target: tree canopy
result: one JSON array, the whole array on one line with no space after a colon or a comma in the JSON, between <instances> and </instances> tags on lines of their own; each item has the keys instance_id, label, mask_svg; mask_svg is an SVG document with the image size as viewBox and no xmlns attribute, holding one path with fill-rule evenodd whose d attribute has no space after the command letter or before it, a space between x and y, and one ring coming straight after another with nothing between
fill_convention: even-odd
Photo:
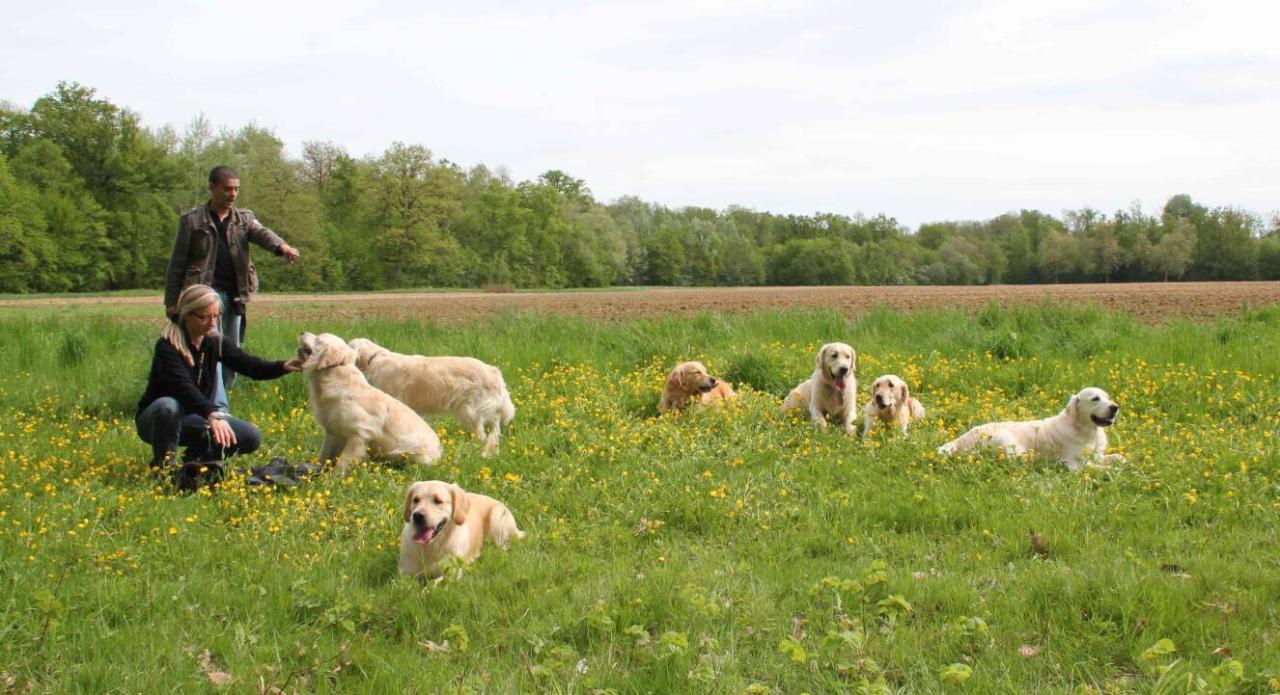
<instances>
[{"instance_id":1,"label":"tree canopy","mask_svg":"<svg viewBox=\"0 0 1280 695\"><path fill-rule=\"evenodd\" d=\"M161 286L179 212L207 200L206 173L215 165L229 164L243 176L240 203L304 253L301 265L258 264L266 289L371 290L421 286L550 288L625 285L971 284L1199 279L1280 279L1280 219L1265 220L1235 207L1206 208L1184 193L1171 196L1158 215L1146 215L1138 205L1109 213L1088 208L1064 211L1060 217L1025 209L984 221L942 221L923 224L914 233L887 215L781 215L734 206L722 211L692 207L676 209L628 196L606 203L597 200L586 182L555 168L530 181L513 181L505 172L478 165L465 169L420 144L394 143L378 156L353 157L337 142L303 142L300 158L289 157L281 140L261 125L216 130L200 115L180 134L169 128L146 129L137 114L112 104L84 85L63 82L26 111L0 101L0 293L90 291Z\"/></svg>"}]
</instances>

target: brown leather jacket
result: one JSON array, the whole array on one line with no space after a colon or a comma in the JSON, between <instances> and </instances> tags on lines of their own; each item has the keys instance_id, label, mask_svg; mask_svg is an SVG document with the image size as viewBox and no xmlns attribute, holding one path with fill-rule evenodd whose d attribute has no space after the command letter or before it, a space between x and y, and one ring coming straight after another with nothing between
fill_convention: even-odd
<instances>
[{"instance_id":1,"label":"brown leather jacket","mask_svg":"<svg viewBox=\"0 0 1280 695\"><path fill-rule=\"evenodd\" d=\"M176 304L181 291L192 284L212 284L217 250L216 227L207 204L190 209L182 215L166 273L164 303L169 316L176 315ZM252 242L279 255L279 247L286 243L283 239L258 221L250 210L233 207L227 221L227 232L230 250L236 273L240 299L248 303L258 288L258 277L250 256L248 242Z\"/></svg>"}]
</instances>

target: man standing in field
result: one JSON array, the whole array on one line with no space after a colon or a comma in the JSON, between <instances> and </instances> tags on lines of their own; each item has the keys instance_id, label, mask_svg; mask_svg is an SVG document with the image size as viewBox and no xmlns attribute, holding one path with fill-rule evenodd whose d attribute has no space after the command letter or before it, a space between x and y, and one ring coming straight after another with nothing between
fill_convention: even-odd
<instances>
[{"instance_id":1,"label":"man standing in field","mask_svg":"<svg viewBox=\"0 0 1280 695\"><path fill-rule=\"evenodd\" d=\"M204 205L193 208L181 215L179 227L166 273L164 301L167 315L176 317L178 297L185 288L194 284L209 284L219 293L224 307L219 320L218 331L236 347L240 344L244 326L244 306L258 289L258 278L248 250L250 241L293 263L299 258L299 252L271 230L259 223L251 211L233 206L241 187L238 174L228 166L218 166L211 170L209 177L210 200ZM214 401L222 410L227 408L226 390L234 384L235 374L228 369L218 375L219 382Z\"/></svg>"}]
</instances>

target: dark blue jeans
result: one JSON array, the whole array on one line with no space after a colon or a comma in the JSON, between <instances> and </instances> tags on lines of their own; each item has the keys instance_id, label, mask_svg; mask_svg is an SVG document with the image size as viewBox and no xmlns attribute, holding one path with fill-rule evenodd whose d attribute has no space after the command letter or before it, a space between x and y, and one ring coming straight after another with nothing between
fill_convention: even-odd
<instances>
[{"instance_id":1,"label":"dark blue jeans","mask_svg":"<svg viewBox=\"0 0 1280 695\"><path fill-rule=\"evenodd\" d=\"M163 397L151 403L136 416L137 431L142 440L152 446L153 452L152 466L160 465L168 453L177 450L179 446L187 447L183 457L183 461L200 461L224 459L236 454L250 453L260 447L261 432L252 423L232 417L227 417L226 421L235 433L236 443L226 448L218 446L208 430L206 418L199 414L184 414L181 406L175 398Z\"/></svg>"}]
</instances>

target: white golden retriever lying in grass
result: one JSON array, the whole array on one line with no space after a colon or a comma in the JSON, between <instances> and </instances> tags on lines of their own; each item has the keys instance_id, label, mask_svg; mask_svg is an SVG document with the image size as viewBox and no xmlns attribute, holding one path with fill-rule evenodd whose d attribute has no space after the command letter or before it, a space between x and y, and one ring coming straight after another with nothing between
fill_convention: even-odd
<instances>
[{"instance_id":1,"label":"white golden retriever lying in grass","mask_svg":"<svg viewBox=\"0 0 1280 695\"><path fill-rule=\"evenodd\" d=\"M512 420L516 412L500 370L477 359L468 357L403 355L389 350L367 339L359 338L351 341L350 345L356 354L356 365L372 385L395 397L423 416L450 414L485 443L482 456L489 457L498 453L501 428Z\"/></svg>"},{"instance_id":2,"label":"white golden retriever lying in grass","mask_svg":"<svg viewBox=\"0 0 1280 695\"><path fill-rule=\"evenodd\" d=\"M1119 407L1102 388L1088 387L1071 397L1069 404L1057 415L1043 420L989 423L975 427L956 439L937 448L939 454L945 456L978 448L991 448L1001 450L1008 456L1020 456L1032 453L1062 461L1071 471L1079 471L1088 463L1106 464L1125 461L1120 454L1106 454L1107 440L1105 429L1114 423Z\"/></svg>"},{"instance_id":3,"label":"white golden retriever lying in grass","mask_svg":"<svg viewBox=\"0 0 1280 695\"><path fill-rule=\"evenodd\" d=\"M856 353L852 347L843 343L827 343L820 348L816 357L816 367L810 378L796 386L785 399L782 405L783 412L802 407L806 407L814 424L821 429L827 428L827 416L832 417L848 435L856 435L856 427L853 423L856 413Z\"/></svg>"},{"instance_id":4,"label":"white golden retriever lying in grass","mask_svg":"<svg viewBox=\"0 0 1280 695\"><path fill-rule=\"evenodd\" d=\"M443 455L439 437L420 416L398 400L370 385L354 365L355 353L340 337L325 333L318 336L305 332L300 335L298 352L308 389L310 406L316 421L325 434L319 457L321 462L334 461L338 472L345 475L354 461L362 458L368 453L376 457L396 461L407 459L424 464L434 463Z\"/></svg>"},{"instance_id":5,"label":"white golden retriever lying in grass","mask_svg":"<svg viewBox=\"0 0 1280 695\"><path fill-rule=\"evenodd\" d=\"M682 409L695 399L705 405L719 401L734 399L737 395L730 383L710 375L706 367L701 362L690 361L677 364L668 375L658 406L660 414Z\"/></svg>"},{"instance_id":6,"label":"white golden retriever lying in grass","mask_svg":"<svg viewBox=\"0 0 1280 695\"><path fill-rule=\"evenodd\" d=\"M404 521L400 541L399 569L403 573L418 577L420 581L441 576L443 571L439 564L448 557L455 557L470 562L480 553L486 535L499 547L505 547L511 540L525 537L509 509L499 501L481 494L466 492L457 485L438 481L417 481L408 488L404 505Z\"/></svg>"},{"instance_id":7,"label":"white golden retriever lying in grass","mask_svg":"<svg viewBox=\"0 0 1280 695\"><path fill-rule=\"evenodd\" d=\"M904 380L895 375L884 375L874 381L871 388L872 395L864 407L864 425L862 436L867 438L875 421L879 420L887 426L897 424L905 436L908 432L908 426L913 419L925 418L925 410L918 400L912 397L908 386Z\"/></svg>"}]
</instances>

